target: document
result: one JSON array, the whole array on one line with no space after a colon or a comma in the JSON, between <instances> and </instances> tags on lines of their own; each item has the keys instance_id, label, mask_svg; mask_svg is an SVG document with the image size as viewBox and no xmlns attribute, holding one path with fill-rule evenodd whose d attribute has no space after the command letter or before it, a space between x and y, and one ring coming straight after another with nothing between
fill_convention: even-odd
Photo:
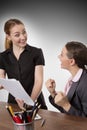
<instances>
[{"instance_id":1,"label":"document","mask_svg":"<svg viewBox=\"0 0 87 130\"><path fill-rule=\"evenodd\" d=\"M34 104L33 100L31 98L26 92L19 81L15 79L6 79L0 78L0 86L1 84L4 88L5 89L12 95L16 98L19 99L24 100L25 103L29 105L33 106Z\"/></svg>"}]
</instances>

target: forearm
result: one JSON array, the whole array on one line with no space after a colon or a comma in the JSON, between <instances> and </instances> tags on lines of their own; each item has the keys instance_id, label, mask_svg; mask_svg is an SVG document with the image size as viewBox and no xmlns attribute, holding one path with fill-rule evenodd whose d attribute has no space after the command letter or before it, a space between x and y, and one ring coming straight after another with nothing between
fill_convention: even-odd
<instances>
[{"instance_id":1,"label":"forearm","mask_svg":"<svg viewBox=\"0 0 87 130\"><path fill-rule=\"evenodd\" d=\"M35 79L34 77L35 81L34 79L34 84L31 95L32 100L35 101L38 97L41 92L42 88L43 80L43 66L41 65L39 65L35 67Z\"/></svg>"},{"instance_id":2,"label":"forearm","mask_svg":"<svg viewBox=\"0 0 87 130\"><path fill-rule=\"evenodd\" d=\"M50 94L49 99L50 103L57 109L62 112L64 113L63 110L63 108L62 108L56 104L55 105L54 99Z\"/></svg>"},{"instance_id":3,"label":"forearm","mask_svg":"<svg viewBox=\"0 0 87 130\"><path fill-rule=\"evenodd\" d=\"M0 69L0 78L6 78L6 75L4 70ZM3 87L4 86L0 85L0 89L3 89Z\"/></svg>"},{"instance_id":4,"label":"forearm","mask_svg":"<svg viewBox=\"0 0 87 130\"><path fill-rule=\"evenodd\" d=\"M34 85L31 95L32 100L35 101L38 97L40 94L42 89L42 85L41 85L35 84L37 85Z\"/></svg>"}]
</instances>

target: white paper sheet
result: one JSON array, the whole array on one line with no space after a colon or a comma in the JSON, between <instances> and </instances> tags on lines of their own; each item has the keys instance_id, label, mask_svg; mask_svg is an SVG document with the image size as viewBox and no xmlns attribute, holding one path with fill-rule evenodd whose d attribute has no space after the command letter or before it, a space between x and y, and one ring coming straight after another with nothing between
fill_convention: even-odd
<instances>
[{"instance_id":1,"label":"white paper sheet","mask_svg":"<svg viewBox=\"0 0 87 130\"><path fill-rule=\"evenodd\" d=\"M1 84L4 88L5 89L12 95L15 97L15 98L24 100L25 103L29 105L32 105L33 107L34 103L33 101L28 94L26 92L22 86L20 82L14 79L6 79L0 78L0 86Z\"/></svg>"}]
</instances>

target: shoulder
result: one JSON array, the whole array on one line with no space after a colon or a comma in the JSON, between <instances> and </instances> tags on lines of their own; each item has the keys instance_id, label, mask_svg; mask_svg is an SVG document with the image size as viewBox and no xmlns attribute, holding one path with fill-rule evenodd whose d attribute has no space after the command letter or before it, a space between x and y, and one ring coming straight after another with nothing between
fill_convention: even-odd
<instances>
[{"instance_id":1,"label":"shoulder","mask_svg":"<svg viewBox=\"0 0 87 130\"><path fill-rule=\"evenodd\" d=\"M83 72L79 81L79 86L80 86L80 88L84 89L83 88L86 88L87 89L87 70L83 70ZM82 87L83 86L83 87Z\"/></svg>"},{"instance_id":2,"label":"shoulder","mask_svg":"<svg viewBox=\"0 0 87 130\"><path fill-rule=\"evenodd\" d=\"M7 55L10 51L10 49L8 49L2 52L0 52L0 57L3 57Z\"/></svg>"},{"instance_id":3,"label":"shoulder","mask_svg":"<svg viewBox=\"0 0 87 130\"><path fill-rule=\"evenodd\" d=\"M87 80L87 70L85 70L87 69L83 70L82 77L84 80L86 78Z\"/></svg>"},{"instance_id":4,"label":"shoulder","mask_svg":"<svg viewBox=\"0 0 87 130\"><path fill-rule=\"evenodd\" d=\"M34 61L35 65L44 65L45 63L45 61L43 53L41 48L36 47L28 45L27 45L25 49L27 49L29 53L29 54L32 58Z\"/></svg>"},{"instance_id":5,"label":"shoulder","mask_svg":"<svg viewBox=\"0 0 87 130\"><path fill-rule=\"evenodd\" d=\"M0 52L0 64L6 59L7 55L7 51L2 51L4 52Z\"/></svg>"},{"instance_id":6,"label":"shoulder","mask_svg":"<svg viewBox=\"0 0 87 130\"><path fill-rule=\"evenodd\" d=\"M37 47L33 46L27 44L26 49L31 52L34 53L32 52L37 53L42 53L42 49Z\"/></svg>"},{"instance_id":7,"label":"shoulder","mask_svg":"<svg viewBox=\"0 0 87 130\"><path fill-rule=\"evenodd\" d=\"M33 46L27 44L26 47L27 49L36 50L40 50L41 48Z\"/></svg>"},{"instance_id":8,"label":"shoulder","mask_svg":"<svg viewBox=\"0 0 87 130\"><path fill-rule=\"evenodd\" d=\"M79 81L79 83L77 89L78 95L80 95L80 99L81 98L86 96L87 98L87 70L83 70L82 76L81 77Z\"/></svg>"}]
</instances>

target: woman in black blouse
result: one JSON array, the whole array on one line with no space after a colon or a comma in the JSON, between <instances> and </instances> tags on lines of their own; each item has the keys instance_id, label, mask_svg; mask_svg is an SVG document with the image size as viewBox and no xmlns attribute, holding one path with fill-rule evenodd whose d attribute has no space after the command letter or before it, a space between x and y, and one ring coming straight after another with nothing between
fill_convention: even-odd
<instances>
[{"instance_id":1,"label":"woman in black blouse","mask_svg":"<svg viewBox=\"0 0 87 130\"><path fill-rule=\"evenodd\" d=\"M16 19L10 19L5 23L4 28L4 30L6 34L5 47L6 50L0 54L0 78L5 78L7 73L8 78L15 78L17 81L18 79L26 91L31 97L33 101L38 100L39 104L41 104L41 108L43 109L47 109L43 95L41 91L42 90L43 78L43 66L45 63L43 53L41 49L39 48L34 47L27 44L27 33L24 25L20 20ZM19 106L22 105L23 102L19 100L15 100L15 98L10 94L9 93L8 102L10 103L14 103L18 102Z\"/></svg>"}]
</instances>

